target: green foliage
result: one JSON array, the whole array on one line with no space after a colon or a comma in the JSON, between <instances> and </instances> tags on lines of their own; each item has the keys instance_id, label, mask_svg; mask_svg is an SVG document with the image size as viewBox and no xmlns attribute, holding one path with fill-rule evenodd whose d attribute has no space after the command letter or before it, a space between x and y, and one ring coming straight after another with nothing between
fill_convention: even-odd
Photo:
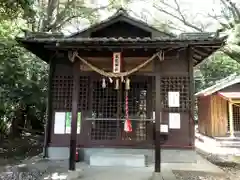
<instances>
[{"instance_id":1,"label":"green foliage","mask_svg":"<svg viewBox=\"0 0 240 180\"><path fill-rule=\"evenodd\" d=\"M47 65L25 50L17 45L13 38L20 30L20 28L11 24L11 21L3 21L0 25L0 37L1 41L0 46L0 85L1 83L0 92L0 132L4 132L7 133L8 129L7 130L8 124L12 123L14 119L19 119L19 112L24 113L24 117L23 124L27 120L32 121L26 117L33 117L39 121L43 121L44 116L46 107L47 75Z\"/></svg>"},{"instance_id":2,"label":"green foliage","mask_svg":"<svg viewBox=\"0 0 240 180\"><path fill-rule=\"evenodd\" d=\"M34 16L35 12L34 13L33 6L34 0L0 0L0 18L4 20L8 19L14 19L20 17L18 16L22 16L24 18Z\"/></svg>"},{"instance_id":3,"label":"green foliage","mask_svg":"<svg viewBox=\"0 0 240 180\"><path fill-rule=\"evenodd\" d=\"M215 84L216 81L226 77L233 73L237 73L240 74L240 64L228 56L221 52L216 52L215 54L208 59L206 63L202 64L199 68L201 72L201 76L196 79L196 91L206 88L214 84Z\"/></svg>"}]
</instances>

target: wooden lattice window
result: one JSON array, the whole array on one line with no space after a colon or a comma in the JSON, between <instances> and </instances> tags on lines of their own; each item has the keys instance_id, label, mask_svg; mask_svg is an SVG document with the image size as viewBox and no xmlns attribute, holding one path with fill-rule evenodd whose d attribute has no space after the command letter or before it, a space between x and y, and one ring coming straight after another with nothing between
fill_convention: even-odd
<instances>
[{"instance_id":1,"label":"wooden lattice window","mask_svg":"<svg viewBox=\"0 0 240 180\"><path fill-rule=\"evenodd\" d=\"M79 94L78 109L79 111L83 111L88 109L89 101L89 89L90 77L86 76L80 76L79 81L80 81L79 86L80 86L79 89Z\"/></svg>"},{"instance_id":2,"label":"wooden lattice window","mask_svg":"<svg viewBox=\"0 0 240 180\"><path fill-rule=\"evenodd\" d=\"M234 131L240 131L240 104L235 104L237 105L233 104L233 123ZM229 120L228 122L228 129L230 129Z\"/></svg>"},{"instance_id":3,"label":"wooden lattice window","mask_svg":"<svg viewBox=\"0 0 240 180\"><path fill-rule=\"evenodd\" d=\"M190 84L189 77L185 76L172 76L166 77L166 76L161 78L161 89L162 107L164 111L167 111L175 112L188 111L189 109L191 104L190 93ZM179 92L180 96L180 107L168 107L168 92ZM154 82L153 93L153 107L155 110L155 84Z\"/></svg>"},{"instance_id":4,"label":"wooden lattice window","mask_svg":"<svg viewBox=\"0 0 240 180\"><path fill-rule=\"evenodd\" d=\"M72 103L72 96L73 80L73 76L69 75L55 75L52 80L53 81L52 86L52 94L53 108L54 110L63 111L71 111Z\"/></svg>"},{"instance_id":5,"label":"wooden lattice window","mask_svg":"<svg viewBox=\"0 0 240 180\"><path fill-rule=\"evenodd\" d=\"M168 109L173 112L174 111L184 111L189 110L191 102L190 95L189 96L190 91L189 87L190 84L189 79L188 77L180 76L178 77L163 77L161 80L161 95L163 102L163 107L164 109ZM180 107L175 108L169 107L168 106L168 92L172 92L179 92L180 94Z\"/></svg>"},{"instance_id":6,"label":"wooden lattice window","mask_svg":"<svg viewBox=\"0 0 240 180\"><path fill-rule=\"evenodd\" d=\"M53 109L59 111L71 111L72 107L72 100L73 80L73 76L71 75L54 75L52 82L53 80L52 87ZM89 78L86 76L80 76L79 79L80 83L79 84L79 94L78 109L79 111L87 109L88 105L88 92Z\"/></svg>"}]
</instances>

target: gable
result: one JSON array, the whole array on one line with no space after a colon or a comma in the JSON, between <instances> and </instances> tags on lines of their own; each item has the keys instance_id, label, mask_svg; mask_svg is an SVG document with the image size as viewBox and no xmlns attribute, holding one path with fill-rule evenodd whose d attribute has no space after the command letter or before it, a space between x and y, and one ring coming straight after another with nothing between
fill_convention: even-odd
<instances>
[{"instance_id":1,"label":"gable","mask_svg":"<svg viewBox=\"0 0 240 180\"><path fill-rule=\"evenodd\" d=\"M130 37L134 38L139 37L143 38L144 37L151 37L152 35L152 33L148 31L144 30L129 23L122 21L117 21L119 22L115 22L115 23L101 29L94 31L90 33L90 37L121 37L126 38Z\"/></svg>"},{"instance_id":2,"label":"gable","mask_svg":"<svg viewBox=\"0 0 240 180\"><path fill-rule=\"evenodd\" d=\"M161 31L153 27L142 21L129 16L125 11L120 11L106 20L99 23L91 26L88 28L82 31L76 33L70 36L71 38L76 37L128 37L152 37L150 38L157 37L173 37L173 35L165 32L161 32ZM128 34L133 30L131 36ZM124 29L125 32L123 32ZM122 32L120 33L121 30ZM135 35L133 34L136 33Z\"/></svg>"}]
</instances>

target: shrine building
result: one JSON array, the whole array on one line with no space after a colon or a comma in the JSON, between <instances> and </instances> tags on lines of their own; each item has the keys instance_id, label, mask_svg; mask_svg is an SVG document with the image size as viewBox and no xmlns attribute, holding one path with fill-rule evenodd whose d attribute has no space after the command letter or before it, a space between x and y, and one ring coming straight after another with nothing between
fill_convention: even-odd
<instances>
[{"instance_id":1,"label":"shrine building","mask_svg":"<svg viewBox=\"0 0 240 180\"><path fill-rule=\"evenodd\" d=\"M193 68L224 45L224 38L220 38L214 33L184 33L177 36L164 32L130 16L123 10L119 10L116 14L105 20L70 36L65 36L60 33L29 33L24 37L16 38L19 44L49 64L48 118L46 125L44 152L49 159L69 159L69 146L75 143L81 155L81 159L87 162L94 163L94 157L100 153L144 155L149 164L154 160L154 149L156 137L162 149L162 162L195 162L194 129L194 89ZM76 128L77 136L71 135L72 127ZM77 126L71 125L72 118L76 121Z\"/></svg>"}]
</instances>

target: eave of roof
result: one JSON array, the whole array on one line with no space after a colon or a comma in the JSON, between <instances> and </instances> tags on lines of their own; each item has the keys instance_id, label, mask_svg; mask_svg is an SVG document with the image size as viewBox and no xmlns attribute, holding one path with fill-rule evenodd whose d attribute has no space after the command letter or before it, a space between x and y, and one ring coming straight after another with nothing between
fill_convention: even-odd
<instances>
[{"instance_id":1,"label":"eave of roof","mask_svg":"<svg viewBox=\"0 0 240 180\"><path fill-rule=\"evenodd\" d=\"M38 52L41 48L43 52L44 51L49 48L62 49L60 48L68 49L75 48L79 49L90 48L95 49L100 47L103 48L130 48L134 49L153 48L157 49L176 48L183 47L187 48L189 46L193 48L193 57L195 60L195 65L199 63L211 54L222 46L223 46L225 38L213 37L206 37L208 38L200 37L191 37L183 36L178 38L174 37L147 38L121 38L123 37L115 38L105 38L107 37L99 38L70 38L58 36L58 37L49 36L43 37L30 36L23 38L17 38L15 39L27 49L35 54L40 57L34 48L34 45L38 47Z\"/></svg>"},{"instance_id":2,"label":"eave of roof","mask_svg":"<svg viewBox=\"0 0 240 180\"><path fill-rule=\"evenodd\" d=\"M181 43L186 42L192 44L206 44L213 42L218 43L222 43L225 38L214 37L210 38L208 37L206 38L198 37L156 37L152 38L148 37L141 38L139 37L133 38L129 38L117 37L119 38L111 37L87 38L74 38L62 37L58 38L50 37L40 37L42 38L34 37L27 37L25 38L16 38L19 40L27 42L36 42L55 43L61 43L68 42L72 43L73 42L96 43L115 42L113 43L120 42L118 43L127 42L131 43L142 42L157 42L174 42L172 43L181 42Z\"/></svg>"}]
</instances>

